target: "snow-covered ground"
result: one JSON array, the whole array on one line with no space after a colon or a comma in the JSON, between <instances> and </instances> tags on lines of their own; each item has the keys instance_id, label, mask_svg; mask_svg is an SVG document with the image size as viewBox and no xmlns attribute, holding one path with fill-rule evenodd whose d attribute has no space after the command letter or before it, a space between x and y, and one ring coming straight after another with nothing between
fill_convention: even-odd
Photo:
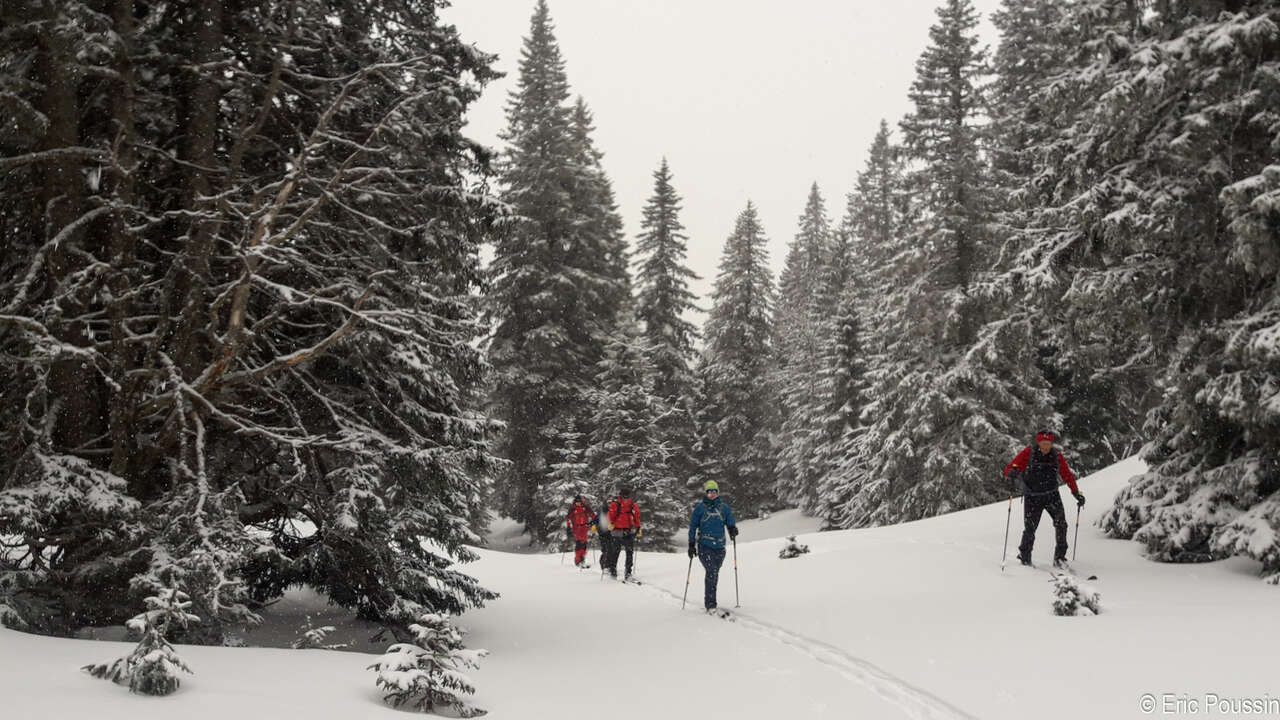
<instances>
[{"instance_id":1,"label":"snow-covered ground","mask_svg":"<svg viewBox=\"0 0 1280 720\"><path fill-rule=\"evenodd\" d=\"M1143 718L1143 694L1155 695L1157 716L1164 701L1197 700L1201 717L1233 717L1203 704L1207 692L1230 698L1278 698L1276 638L1280 637L1277 589L1256 580L1257 564L1240 559L1205 565L1167 566L1143 560L1138 543L1104 540L1090 524L1140 463L1128 461L1081 481L1090 500L1081 524L1078 569L1099 576L1103 613L1095 618L1053 616L1047 572L999 565L1007 502L893 528L800 535L811 554L779 561L780 536L813 527L812 520L781 512L762 522L744 521L738 549L742 606L733 624L701 613L701 569L695 561L687 611L679 611L688 562L684 554L641 553L637 570L646 585L624 586L560 564L560 556L484 550L469 570L504 597L460 620L470 630L469 645L493 652L473 676L480 690L475 701L495 718L552 719L578 714L622 719L707 717L758 720L778 718ZM128 644L51 639L0 630L0 696L7 699L5 718L308 718L393 717L378 705L365 653L179 647L197 674L171 699L142 698L78 672L78 666L124 654ZM284 643L318 598L294 593L249 642ZM1035 557L1044 564L1052 553L1052 528L1046 517L1039 532ZM720 603L734 605L732 555L721 576ZM1021 511L1015 501L1011 547L1017 539ZM341 630L368 631L338 618Z\"/></svg>"}]
</instances>

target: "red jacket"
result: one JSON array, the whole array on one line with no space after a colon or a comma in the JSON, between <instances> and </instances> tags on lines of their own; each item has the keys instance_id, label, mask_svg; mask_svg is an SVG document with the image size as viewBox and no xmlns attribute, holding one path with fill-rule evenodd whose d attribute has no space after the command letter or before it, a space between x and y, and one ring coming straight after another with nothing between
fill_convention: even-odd
<instances>
[{"instance_id":1,"label":"red jacket","mask_svg":"<svg viewBox=\"0 0 1280 720\"><path fill-rule=\"evenodd\" d=\"M1066 482L1073 494L1078 493L1078 489L1075 476L1069 467L1062 452L1058 450L1057 454L1058 462L1058 475ZM1021 472L1027 470L1031 459L1032 447L1025 447L1004 470L1004 474L1007 478L1011 470L1016 469Z\"/></svg>"},{"instance_id":2,"label":"red jacket","mask_svg":"<svg viewBox=\"0 0 1280 720\"><path fill-rule=\"evenodd\" d=\"M586 542L589 537L589 527L592 514L590 507L580 502L575 502L571 507L566 520L566 528L572 531L576 541L581 542Z\"/></svg>"},{"instance_id":3,"label":"red jacket","mask_svg":"<svg viewBox=\"0 0 1280 720\"><path fill-rule=\"evenodd\" d=\"M608 517L613 529L622 531L634 529L638 530L641 526L640 515L638 507L633 498L617 498L609 503Z\"/></svg>"}]
</instances>

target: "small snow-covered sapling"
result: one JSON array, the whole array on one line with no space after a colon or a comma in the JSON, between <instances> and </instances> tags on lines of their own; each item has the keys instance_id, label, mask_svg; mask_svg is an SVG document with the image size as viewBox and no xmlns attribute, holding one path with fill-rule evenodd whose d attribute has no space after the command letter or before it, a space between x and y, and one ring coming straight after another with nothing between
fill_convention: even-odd
<instances>
[{"instance_id":1,"label":"small snow-covered sapling","mask_svg":"<svg viewBox=\"0 0 1280 720\"><path fill-rule=\"evenodd\" d=\"M110 680L120 685L128 685L131 692L162 697L171 694L179 688L180 682L178 671L193 673L164 636L174 624L185 627L194 622L199 622L199 618L186 610L192 605L189 596L174 587L160 590L158 595L145 598L147 610L128 621L127 628L142 635L139 643L129 655L108 664L86 665L82 669L97 677Z\"/></svg>"},{"instance_id":2,"label":"small snow-covered sapling","mask_svg":"<svg viewBox=\"0 0 1280 720\"><path fill-rule=\"evenodd\" d=\"M346 647L346 643L326 644L328 634L335 631L334 626L315 626L312 622L310 615L308 614L303 625L299 629L299 637L292 642L291 647L295 649L321 649L334 650Z\"/></svg>"},{"instance_id":3,"label":"small snow-covered sapling","mask_svg":"<svg viewBox=\"0 0 1280 720\"><path fill-rule=\"evenodd\" d=\"M808 546L797 542L795 534L791 536L787 536L785 545L779 554L779 559L786 559L793 558L811 551Z\"/></svg>"},{"instance_id":4,"label":"small snow-covered sapling","mask_svg":"<svg viewBox=\"0 0 1280 720\"><path fill-rule=\"evenodd\" d=\"M487 712L471 705L463 696L473 694L476 690L462 670L479 668L479 659L489 654L486 650L466 650L462 643L462 631L452 625L447 616L436 614L423 614L418 623L408 626L415 639L412 643L398 643L391 646L380 659L368 668L377 672L376 685L383 690L385 701L396 707L409 705L425 712L433 712L442 706L451 708L462 717L477 717Z\"/></svg>"},{"instance_id":5,"label":"small snow-covered sapling","mask_svg":"<svg viewBox=\"0 0 1280 720\"><path fill-rule=\"evenodd\" d=\"M1053 611L1055 615L1064 616L1091 616L1100 612L1100 593L1087 584L1083 584L1073 576L1064 573L1055 576L1053 580Z\"/></svg>"}]
</instances>

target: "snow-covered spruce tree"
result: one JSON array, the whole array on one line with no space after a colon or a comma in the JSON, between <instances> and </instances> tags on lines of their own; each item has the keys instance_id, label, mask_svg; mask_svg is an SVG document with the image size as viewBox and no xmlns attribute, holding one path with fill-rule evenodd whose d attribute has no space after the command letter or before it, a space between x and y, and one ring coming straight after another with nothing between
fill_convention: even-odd
<instances>
[{"instance_id":1,"label":"snow-covered spruce tree","mask_svg":"<svg viewBox=\"0 0 1280 720\"><path fill-rule=\"evenodd\" d=\"M695 346L699 331L686 317L696 310L694 294L688 289L688 283L700 279L687 265L687 237L679 217L682 201L672 185L672 175L665 157L658 170L654 172L654 190L643 210L640 233L636 243L637 318L642 324L645 342L651 349L651 360L655 373L655 394L670 403L689 396L693 380L691 366L696 355Z\"/></svg>"},{"instance_id":2,"label":"snow-covered spruce tree","mask_svg":"<svg viewBox=\"0 0 1280 720\"><path fill-rule=\"evenodd\" d=\"M483 192L487 153L461 134L462 116L491 74L490 61L436 18L437 3L380 0L357 7L273 2L238 4L204 0L191 3L25 3L4 9L37 21L0 24L0 95L17 120L1 137L0 221L7 248L0 259L0 352L7 361L0 401L0 534L20 546L2 569L24 575L18 604L40 597L39 630L67 633L78 624L122 623L139 597L175 584L186 589L202 622L182 630L184 639L218 641L223 626L253 620L252 604L278 596L287 584L307 583L370 618L399 624L427 609L454 612L493 596L450 565L471 557L462 545L475 539L469 517L487 487L489 422L474 410L485 367L477 348L478 243L497 205ZM302 537L291 529L299 518L315 530Z\"/></svg>"},{"instance_id":3,"label":"snow-covered spruce tree","mask_svg":"<svg viewBox=\"0 0 1280 720\"><path fill-rule=\"evenodd\" d=\"M776 368L773 375L782 421L774 442L777 454L775 492L780 500L798 506L808 515L816 510L819 480L826 470L817 465L818 449L822 441L822 423L826 404L821 381L823 352L831 309L819 300L830 295L825 287L827 268L831 258L831 232L820 190L814 182L799 220L799 230L792 243L779 282L774 348Z\"/></svg>"},{"instance_id":4,"label":"snow-covered spruce tree","mask_svg":"<svg viewBox=\"0 0 1280 720\"><path fill-rule=\"evenodd\" d=\"M829 434L820 451L831 459L830 469L820 481L818 515L824 519L824 529L847 528L867 513L859 508L873 507L879 499L863 489L863 484L874 480L866 470L876 448L856 444L856 433L863 432L862 416L874 417L874 413L863 409L872 404L873 378L893 367L893 360L884 349L895 335L895 326L885 316L893 311L893 293L900 289L914 259L913 248L906 241L907 220L910 215L910 197L907 191L901 149L892 143L889 125L882 120L864 167L857 177L855 189L847 198L846 211L837 235L844 260L833 266L844 272L840 319L827 340L838 343L829 347L828 372L848 371L844 401L851 403L843 424L857 432L842 431L839 440L832 440L836 427L828 425ZM857 353L850 352L853 338L844 334L853 329L853 312L866 319L858 324ZM866 357L865 363L857 363L857 354ZM832 397L833 405L840 400L838 392Z\"/></svg>"},{"instance_id":5,"label":"snow-covered spruce tree","mask_svg":"<svg viewBox=\"0 0 1280 720\"><path fill-rule=\"evenodd\" d=\"M111 663L85 666L81 669L95 676L129 687L131 692L156 696L166 696L176 691L180 685L179 671L191 674L191 670L178 655L165 636L173 629L184 628L200 620L188 611L192 604L187 594L175 588L166 588L145 599L147 610L128 621L128 628L141 636L139 643L130 654Z\"/></svg>"},{"instance_id":6,"label":"snow-covered spruce tree","mask_svg":"<svg viewBox=\"0 0 1280 720\"><path fill-rule=\"evenodd\" d=\"M539 506L547 509L543 524L549 529L548 546L557 547L563 542L566 517L575 497L581 495L585 497L593 510L598 510L593 499L606 492L602 483L591 475L585 457L584 446L588 439L581 433L576 431L564 431L556 448L557 460L551 464L551 472L547 482L538 489L535 499Z\"/></svg>"},{"instance_id":7,"label":"snow-covered spruce tree","mask_svg":"<svg viewBox=\"0 0 1280 720\"><path fill-rule=\"evenodd\" d=\"M867 361L859 305L855 288L847 287L839 303L827 340L822 367L825 404L816 463L821 470L817 486L817 503L815 514L823 520L824 530L844 527L843 514L851 499L854 489L845 470L853 451L853 444L862 427L862 415L866 402L867 376Z\"/></svg>"},{"instance_id":8,"label":"snow-covered spruce tree","mask_svg":"<svg viewBox=\"0 0 1280 720\"><path fill-rule=\"evenodd\" d=\"M620 330L608 346L605 359L599 364L597 389L592 399L591 433L585 456L590 476L598 488L597 494L612 497L621 486L629 486L641 510L644 534L639 543L648 547L667 549L671 538L687 519L678 495L682 491L667 462L671 451L661 430L663 417L671 408L653 392L656 374L648 359L649 352L635 331Z\"/></svg>"},{"instance_id":9,"label":"snow-covered spruce tree","mask_svg":"<svg viewBox=\"0 0 1280 720\"><path fill-rule=\"evenodd\" d=\"M702 385L698 414L701 457L704 478L717 481L739 517L748 518L777 506L774 484L775 457L768 439L776 431L778 416L774 399L769 391L774 287L768 264L766 240L756 209L750 202L736 220L734 231L726 241L713 293L713 304L704 328L706 341L699 369Z\"/></svg>"},{"instance_id":10,"label":"snow-covered spruce tree","mask_svg":"<svg viewBox=\"0 0 1280 720\"><path fill-rule=\"evenodd\" d=\"M465 696L474 694L475 688L465 671L479 668L479 661L490 653L482 649L468 650L463 648L462 631L452 625L448 616L437 614L425 614L409 627L414 641L394 644L369 669L377 672L376 685L384 692L384 700L395 707L409 706L428 713L447 708L464 718L484 715L486 711L473 706Z\"/></svg>"},{"instance_id":11,"label":"snow-covered spruce tree","mask_svg":"<svg viewBox=\"0 0 1280 720\"><path fill-rule=\"evenodd\" d=\"M981 82L986 71L985 52L978 47L976 12L968 0L947 0L938 10L938 21L930 30L931 42L920 58L910 96L916 109L902 121L904 144L914 166L910 181L921 208L911 228L910 245L894 259L897 287L890 292L878 329L890 333L875 341L885 354L873 373L873 421L857 439L851 457L852 483L858 488L846 510L845 522L856 525L890 523L932 516L994 500L1004 488L999 470L1026 441L1027 427L1054 421L1045 382L1036 369L1032 326L995 316L983 283L984 268L992 259L991 209L987 203L990 180L979 151L980 124L985 105Z\"/></svg>"},{"instance_id":12,"label":"snow-covered spruce tree","mask_svg":"<svg viewBox=\"0 0 1280 720\"><path fill-rule=\"evenodd\" d=\"M1145 358L1170 358L1162 383L1166 392L1146 423L1148 472L1133 479L1099 522L1108 534L1142 541L1153 559L1188 563L1238 554L1258 559L1269 582L1280 582L1280 485L1276 462L1279 433L1276 336L1280 313L1275 297L1280 280L1275 238L1280 179L1274 159L1280 144L1280 9L1267 2L1207 3L1173 6L1157 17L1144 17L1127 38L1104 37L1116 50L1080 72L1104 73L1113 89L1099 94L1092 124L1078 142L1107 148L1075 208L1078 232L1096 238L1088 250L1099 259L1099 269L1078 271L1073 283L1096 282L1101 292L1114 293L1118 275L1149 314ZM1124 258L1117 268L1102 264L1110 258Z\"/></svg>"},{"instance_id":13,"label":"snow-covered spruce tree","mask_svg":"<svg viewBox=\"0 0 1280 720\"><path fill-rule=\"evenodd\" d=\"M1060 189L1074 182L1075 159L1066 164L1056 158L1075 153L1060 131L1094 105L1088 89L1070 77L1076 63L1099 47L1088 40L1099 19L1095 12L1083 13L1084 3L1008 0L992 18L1002 37L993 64L991 119L987 135L998 209L995 224L1003 238L989 295L1002 306L997 313L1006 317L1024 316L1035 325L1039 368L1050 385L1056 411L1063 417L1058 432L1064 437L1077 472L1085 473L1132 455L1144 412L1154 402L1152 365L1127 363L1135 339L1130 320L1104 304L1063 314L1081 293L1068 283L1072 267L1082 259L1077 252L1043 252L1042 244L1060 233L1059 219L1046 216L1042 209L1053 205Z\"/></svg>"},{"instance_id":14,"label":"snow-covered spruce tree","mask_svg":"<svg viewBox=\"0 0 1280 720\"><path fill-rule=\"evenodd\" d=\"M538 2L522 52L518 82L507 107L506 151L502 173L503 197L514 213L497 238L488 311L494 330L488 352L495 376L489 400L496 416L506 423L499 450L508 463L498 485L498 509L527 525L534 538L545 538L548 508L538 505L538 491L548 480L563 428L578 424L592 386L595 365L603 356L606 340L615 327L617 313L627 295L625 250L611 192L599 164L599 156L589 142L590 120L584 105L571 106L563 62L545 2Z\"/></svg>"},{"instance_id":15,"label":"snow-covered spruce tree","mask_svg":"<svg viewBox=\"0 0 1280 720\"><path fill-rule=\"evenodd\" d=\"M699 278L686 266L687 238L679 218L681 200L673 186L670 168L665 158L654 176L654 190L644 208L635 251L637 298L636 311L655 372L654 394L665 402L670 410L661 424L665 441L672 451L667 461L673 474L685 485L699 473L694 450L696 432L693 414L695 387L693 368L698 330L687 318L696 310L694 294L688 289L688 283Z\"/></svg>"}]
</instances>

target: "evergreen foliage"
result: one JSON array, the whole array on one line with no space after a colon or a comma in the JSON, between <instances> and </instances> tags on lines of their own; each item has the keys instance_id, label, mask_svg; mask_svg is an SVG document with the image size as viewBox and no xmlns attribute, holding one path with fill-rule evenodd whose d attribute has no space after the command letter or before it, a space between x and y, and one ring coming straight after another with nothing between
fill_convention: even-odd
<instances>
[{"instance_id":1,"label":"evergreen foliage","mask_svg":"<svg viewBox=\"0 0 1280 720\"><path fill-rule=\"evenodd\" d=\"M1093 588L1081 582L1068 573L1061 573L1054 576L1053 581L1053 591L1054 597L1052 605L1054 614L1060 616L1092 616L1101 612L1100 601L1100 593Z\"/></svg>"},{"instance_id":2,"label":"evergreen foliage","mask_svg":"<svg viewBox=\"0 0 1280 720\"><path fill-rule=\"evenodd\" d=\"M562 434L572 427L588 433L583 414L588 412L595 371L629 293L626 250L611 187L600 166L600 155L591 142L591 119L584 102L571 105L564 65L545 1L538 2L520 59L518 83L508 102L502 197L513 211L496 244L489 307L494 330L488 352L495 374L490 400L495 415L505 423L499 450L508 463L497 487L498 508L509 516L524 523L536 538L545 538L550 508L539 501L561 451Z\"/></svg>"},{"instance_id":3,"label":"evergreen foliage","mask_svg":"<svg viewBox=\"0 0 1280 720\"><path fill-rule=\"evenodd\" d=\"M141 635L139 643L130 654L111 663L86 666L82 669L96 677L110 680L118 684L129 686L131 692L155 696L165 696L176 692L180 685L179 671L192 673L165 637L172 627L185 628L200 621L198 617L187 612L192 604L188 596L175 588L167 588L145 599L148 610L128 621L128 629Z\"/></svg>"},{"instance_id":4,"label":"evergreen foliage","mask_svg":"<svg viewBox=\"0 0 1280 720\"><path fill-rule=\"evenodd\" d=\"M823 355L830 328L828 320L830 306L823 301L833 296L826 286L828 269L832 259L832 239L824 201L816 183L812 186L799 222L799 231L790 247L786 263L780 277L775 327L777 335L774 348L777 366L773 378L782 417L780 429L774 441L777 451L777 477L775 491L779 499L811 513L816 509L819 482L828 470L817 463L823 438L822 425L829 388L823 388Z\"/></svg>"},{"instance_id":5,"label":"evergreen foliage","mask_svg":"<svg viewBox=\"0 0 1280 720\"><path fill-rule=\"evenodd\" d=\"M483 715L487 712L473 706L465 696L474 694L476 688L464 671L479 668L479 661L490 653L484 649L465 650L462 643L462 631L452 625L446 615L426 614L409 626L414 642L393 644L380 659L367 668L377 672L376 685L383 691L384 701L397 708L407 706L426 712L448 708L462 717L475 717Z\"/></svg>"},{"instance_id":6,"label":"evergreen foliage","mask_svg":"<svg viewBox=\"0 0 1280 720\"><path fill-rule=\"evenodd\" d=\"M9 545L0 560L0 573L21 575L12 607L43 605L27 617L40 631L69 632L79 625L120 623L140 597L180 583L201 619L185 639L217 642L226 626L254 620L254 608L296 583L311 585L367 618L402 624L426 610L458 612L494 596L451 565L474 557L463 545L477 540L474 512L489 486L491 422L476 410L486 366L476 341L486 330L478 321L479 245L499 207L484 189L489 153L462 135L463 115L493 74L492 58L474 49L437 16L439 2L388 0L351 4L202 0L186 3L75 0L6 3L0 30L0 96L7 122L0 134L0 352L6 369L0 396L0 535Z\"/></svg>"},{"instance_id":7,"label":"evergreen foliage","mask_svg":"<svg viewBox=\"0 0 1280 720\"><path fill-rule=\"evenodd\" d=\"M704 328L706 343L700 365L699 457L705 479L716 480L740 517L747 518L777 505L773 478L776 459L769 441L777 426L778 414L769 386L772 356L774 284L769 270L765 236L755 207L749 202L725 244L713 293L713 304Z\"/></svg>"},{"instance_id":8,"label":"evergreen foliage","mask_svg":"<svg viewBox=\"0 0 1280 720\"><path fill-rule=\"evenodd\" d=\"M684 482L696 481L700 474L696 459L696 433L693 410L696 381L693 371L698 331L688 318L697 308L688 284L700 278L687 267L687 238L679 218L681 199L674 189L669 166L665 158L654 176L654 190L644 208L636 250L637 289L636 314L643 327L643 335L655 373L653 393L667 404L668 409L660 423L664 442L671 448L668 464L674 476Z\"/></svg>"},{"instance_id":9,"label":"evergreen foliage","mask_svg":"<svg viewBox=\"0 0 1280 720\"><path fill-rule=\"evenodd\" d=\"M612 497L623 487L629 487L641 511L645 534L639 541L646 546L669 549L671 538L685 522L683 505L677 499L680 488L668 462L672 452L662 431L664 417L672 411L663 398L654 395L656 371L648 360L650 353L636 334L623 332L614 338L599 369L598 390L593 400L592 431L585 458L596 496Z\"/></svg>"}]
</instances>

